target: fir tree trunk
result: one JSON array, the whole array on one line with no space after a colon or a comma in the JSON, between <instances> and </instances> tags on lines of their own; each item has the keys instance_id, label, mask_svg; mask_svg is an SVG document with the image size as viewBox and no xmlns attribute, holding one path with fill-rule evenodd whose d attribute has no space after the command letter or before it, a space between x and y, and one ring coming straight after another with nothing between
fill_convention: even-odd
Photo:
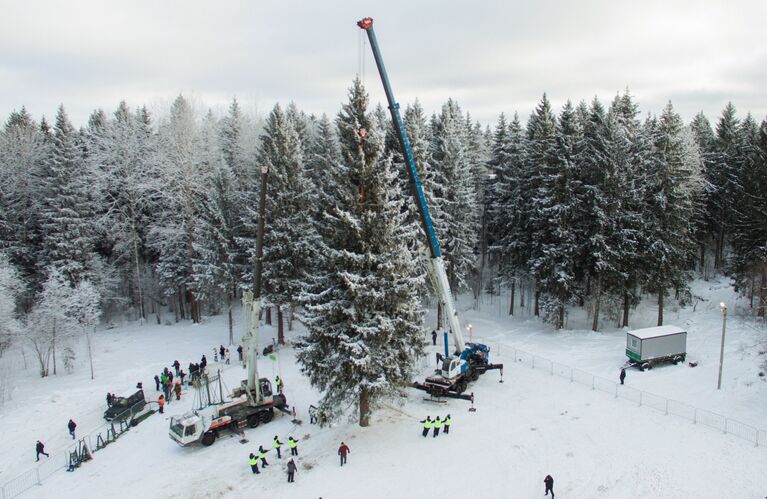
<instances>
[{"instance_id":1,"label":"fir tree trunk","mask_svg":"<svg viewBox=\"0 0 767 499\"><path fill-rule=\"evenodd\" d=\"M539 291L536 286L534 297L534 315L535 317L539 317L539 305L540 291Z\"/></svg>"},{"instance_id":2,"label":"fir tree trunk","mask_svg":"<svg viewBox=\"0 0 767 499\"><path fill-rule=\"evenodd\" d=\"M629 309L630 303L628 290L624 288L623 313L623 317L621 327L628 327L629 321Z\"/></svg>"},{"instance_id":3,"label":"fir tree trunk","mask_svg":"<svg viewBox=\"0 0 767 499\"><path fill-rule=\"evenodd\" d=\"M87 330L86 330L85 334L87 343L88 352L90 367L91 378L93 381L94 377L93 361L92 352L91 337Z\"/></svg>"},{"instance_id":4,"label":"fir tree trunk","mask_svg":"<svg viewBox=\"0 0 767 499\"><path fill-rule=\"evenodd\" d=\"M663 326L663 311L664 301L665 289L661 287L658 292L658 317L657 326Z\"/></svg>"},{"instance_id":5,"label":"fir tree trunk","mask_svg":"<svg viewBox=\"0 0 767 499\"><path fill-rule=\"evenodd\" d=\"M524 295L525 297L525 288L524 286L520 286L520 300L519 305L521 310L522 309L523 310L525 306Z\"/></svg>"},{"instance_id":6,"label":"fir tree trunk","mask_svg":"<svg viewBox=\"0 0 767 499\"><path fill-rule=\"evenodd\" d=\"M755 292L756 278L756 273L752 271L751 275L751 279L750 294L749 299L750 297L750 307L753 311L754 305Z\"/></svg>"},{"instance_id":7,"label":"fir tree trunk","mask_svg":"<svg viewBox=\"0 0 767 499\"><path fill-rule=\"evenodd\" d=\"M700 251L700 261L699 259L700 269L701 273L705 275L705 240L699 243Z\"/></svg>"},{"instance_id":8,"label":"fir tree trunk","mask_svg":"<svg viewBox=\"0 0 767 499\"><path fill-rule=\"evenodd\" d=\"M511 285L511 295L510 302L509 315L513 316L514 314L514 302L515 298L516 282L515 280L512 280Z\"/></svg>"},{"instance_id":9,"label":"fir tree trunk","mask_svg":"<svg viewBox=\"0 0 767 499\"><path fill-rule=\"evenodd\" d=\"M228 325L229 329L229 346L234 344L233 337L234 339L233 330L233 319L232 306L233 298L230 293L227 298Z\"/></svg>"},{"instance_id":10,"label":"fir tree trunk","mask_svg":"<svg viewBox=\"0 0 767 499\"><path fill-rule=\"evenodd\" d=\"M295 304L291 303L289 308L288 319L287 318L288 331L292 331L293 329L293 322L295 315Z\"/></svg>"},{"instance_id":11,"label":"fir tree trunk","mask_svg":"<svg viewBox=\"0 0 767 499\"><path fill-rule=\"evenodd\" d=\"M187 290L187 300L189 304L190 314L191 319L195 324L200 322L201 318L200 304L192 290Z\"/></svg>"},{"instance_id":12,"label":"fir tree trunk","mask_svg":"<svg viewBox=\"0 0 767 499\"><path fill-rule=\"evenodd\" d=\"M268 325L272 325L272 312L271 307L266 307L266 313L265 324Z\"/></svg>"},{"instance_id":13,"label":"fir tree trunk","mask_svg":"<svg viewBox=\"0 0 767 499\"><path fill-rule=\"evenodd\" d=\"M443 307L442 302L438 300L437 312L437 316L436 327L437 331L441 331L442 327L442 323Z\"/></svg>"},{"instance_id":14,"label":"fir tree trunk","mask_svg":"<svg viewBox=\"0 0 767 499\"><path fill-rule=\"evenodd\" d=\"M284 324L282 306L277 306L277 319L278 325L277 323L278 335L278 345L285 345L284 336Z\"/></svg>"},{"instance_id":15,"label":"fir tree trunk","mask_svg":"<svg viewBox=\"0 0 767 499\"><path fill-rule=\"evenodd\" d=\"M362 386L360 394L359 407L360 411L359 420L359 424L361 427L365 427L369 426L370 407L369 406L369 394L367 386Z\"/></svg>"},{"instance_id":16,"label":"fir tree trunk","mask_svg":"<svg viewBox=\"0 0 767 499\"><path fill-rule=\"evenodd\" d=\"M721 226L717 243L717 253L715 261L715 266L716 270L720 270L723 266L724 240L725 233L724 224Z\"/></svg>"},{"instance_id":17,"label":"fir tree trunk","mask_svg":"<svg viewBox=\"0 0 767 499\"><path fill-rule=\"evenodd\" d=\"M564 324L565 308L564 304L560 304L559 309L558 316L559 314L558 320L557 329L562 329L564 328Z\"/></svg>"},{"instance_id":18,"label":"fir tree trunk","mask_svg":"<svg viewBox=\"0 0 767 499\"><path fill-rule=\"evenodd\" d=\"M757 316L764 318L766 317L765 310L767 306L767 264L762 264L761 269L761 283L759 297L759 307L757 312Z\"/></svg>"},{"instance_id":19,"label":"fir tree trunk","mask_svg":"<svg viewBox=\"0 0 767 499\"><path fill-rule=\"evenodd\" d=\"M133 249L135 265L136 279L136 284L138 297L139 311L142 322L146 321L147 317L143 297L139 262L138 245L137 236L135 232L135 228L133 228Z\"/></svg>"},{"instance_id":20,"label":"fir tree trunk","mask_svg":"<svg viewBox=\"0 0 767 499\"><path fill-rule=\"evenodd\" d=\"M598 275L596 281L594 284L594 307L592 327L592 331L598 331L599 321L599 317L601 297L601 279Z\"/></svg>"},{"instance_id":21,"label":"fir tree trunk","mask_svg":"<svg viewBox=\"0 0 767 499\"><path fill-rule=\"evenodd\" d=\"M56 319L54 319L53 323L52 346L53 369L53 374L55 375L57 374L56 369Z\"/></svg>"}]
</instances>

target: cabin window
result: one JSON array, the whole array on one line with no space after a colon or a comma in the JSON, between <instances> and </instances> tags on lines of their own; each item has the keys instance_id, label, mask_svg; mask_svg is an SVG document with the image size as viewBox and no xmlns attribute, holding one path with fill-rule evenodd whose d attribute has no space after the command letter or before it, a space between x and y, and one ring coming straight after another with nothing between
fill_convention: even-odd
<instances>
[{"instance_id":1,"label":"cabin window","mask_svg":"<svg viewBox=\"0 0 767 499\"><path fill-rule=\"evenodd\" d=\"M185 428L185 436L193 436L195 433L195 427L194 425L190 425Z\"/></svg>"},{"instance_id":2,"label":"cabin window","mask_svg":"<svg viewBox=\"0 0 767 499\"><path fill-rule=\"evenodd\" d=\"M631 340L631 345L633 348L637 348L638 347L638 343L637 339L633 338Z\"/></svg>"}]
</instances>

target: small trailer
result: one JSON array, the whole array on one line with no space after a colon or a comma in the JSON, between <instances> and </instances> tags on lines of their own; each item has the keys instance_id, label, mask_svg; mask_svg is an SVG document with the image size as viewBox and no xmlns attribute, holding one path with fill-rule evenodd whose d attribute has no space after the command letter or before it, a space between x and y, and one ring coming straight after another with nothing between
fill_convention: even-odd
<instances>
[{"instance_id":1,"label":"small trailer","mask_svg":"<svg viewBox=\"0 0 767 499\"><path fill-rule=\"evenodd\" d=\"M627 332L626 355L630 358L629 365L638 366L641 371L652 368L655 364L669 360L675 364L685 361L687 332L678 326L667 325L640 329Z\"/></svg>"}]
</instances>

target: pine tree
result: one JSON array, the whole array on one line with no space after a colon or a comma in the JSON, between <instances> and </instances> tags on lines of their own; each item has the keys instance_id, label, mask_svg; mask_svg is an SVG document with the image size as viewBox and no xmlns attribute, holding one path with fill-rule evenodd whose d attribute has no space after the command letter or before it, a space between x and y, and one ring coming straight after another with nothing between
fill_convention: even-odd
<instances>
[{"instance_id":1,"label":"pine tree","mask_svg":"<svg viewBox=\"0 0 767 499\"><path fill-rule=\"evenodd\" d=\"M397 186L397 176L392 167L391 157L382 157L384 135L367 109L368 98L360 81L356 79L349 93L349 102L344 105L336 120L343 161L348 174L340 178L336 194L337 203L325 214L331 223L326 225L319 250L328 255L328 266L322 269L319 292L306 294L304 322L309 332L299 345L298 361L312 384L324 393L320 403L321 423L334 419L352 405L358 406L360 426L369 426L371 413L388 397L400 395L404 386L413 378L415 361L423 352L422 312L416 291L422 284L423 274L418 272L408 250L408 241L416 234L404 232L406 215L403 196Z\"/></svg>"},{"instance_id":2,"label":"pine tree","mask_svg":"<svg viewBox=\"0 0 767 499\"><path fill-rule=\"evenodd\" d=\"M730 101L724 109L716 127L716 135L714 151L712 162L708 170L707 179L711 186L712 191L709 197L710 201L709 210L714 227L716 240L715 263L715 269L721 269L724 263L724 250L733 216L732 208L737 188L733 181L737 178L736 150L738 139L739 120L737 119L735 107Z\"/></svg>"},{"instance_id":3,"label":"pine tree","mask_svg":"<svg viewBox=\"0 0 767 499\"><path fill-rule=\"evenodd\" d=\"M715 181L715 136L710 123L706 116L701 111L693 119L690 125L690 129L699 149L703 168L702 174L705 181L704 188L701 194L701 198L698 202L695 214L695 238L699 246L699 268L707 279L708 271L705 260L707 247L715 245L717 231L713 223L711 210L714 206L716 194Z\"/></svg>"}]
</instances>

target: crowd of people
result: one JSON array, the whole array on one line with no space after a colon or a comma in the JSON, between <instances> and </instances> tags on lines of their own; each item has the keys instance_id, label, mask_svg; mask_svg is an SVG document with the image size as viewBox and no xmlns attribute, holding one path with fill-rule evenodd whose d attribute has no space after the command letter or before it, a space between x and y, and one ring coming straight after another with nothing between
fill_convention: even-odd
<instances>
[{"instance_id":1,"label":"crowd of people","mask_svg":"<svg viewBox=\"0 0 767 499\"><path fill-rule=\"evenodd\" d=\"M253 474L260 474L269 464L266 459L267 452L272 449L264 449L263 445L259 445L258 450L249 454L249 464ZM290 483L294 482L295 474L298 470L298 466L293 458L298 458L298 440L295 440L291 435L288 439L287 445L290 450L290 457L286 465L287 475L287 481ZM347 457L350 452L350 448L342 441L337 453L340 458L340 465L343 466L347 461ZM276 453L278 459L282 459L281 450L284 444L276 434L273 439L272 446ZM261 471L259 471L259 463L261 466Z\"/></svg>"}]
</instances>

